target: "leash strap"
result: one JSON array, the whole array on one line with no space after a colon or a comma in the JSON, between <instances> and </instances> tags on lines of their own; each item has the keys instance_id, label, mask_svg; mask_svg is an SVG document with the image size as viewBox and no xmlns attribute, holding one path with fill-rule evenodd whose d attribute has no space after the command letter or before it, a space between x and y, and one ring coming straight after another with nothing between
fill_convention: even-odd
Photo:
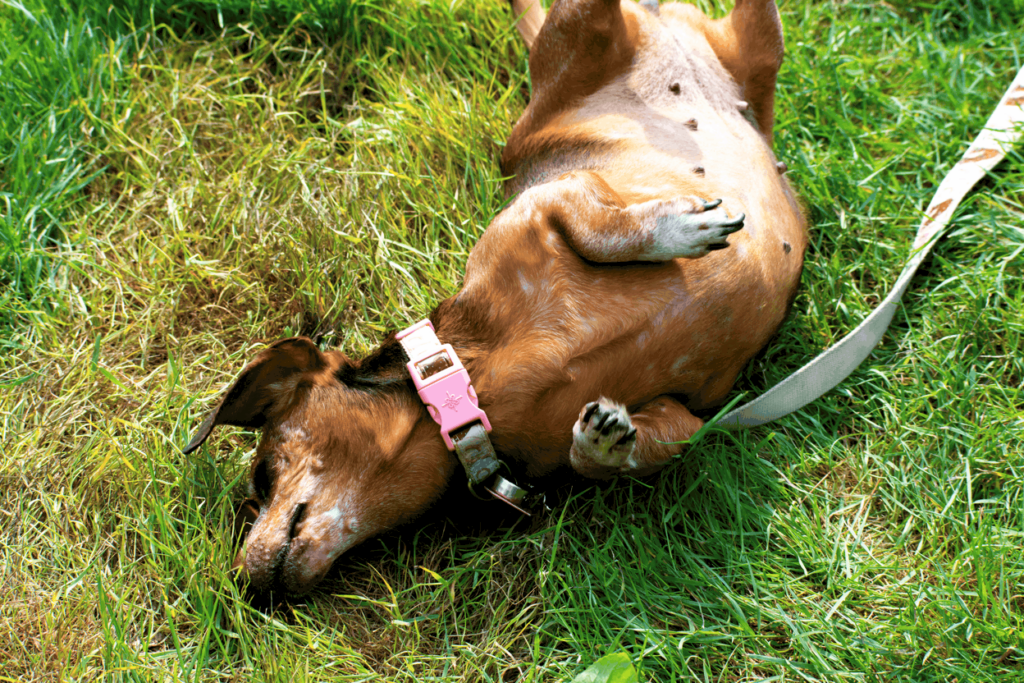
<instances>
[{"instance_id":1,"label":"leash strap","mask_svg":"<svg viewBox=\"0 0 1024 683\"><path fill-rule=\"evenodd\" d=\"M772 421L797 410L820 397L850 375L870 353L888 328L900 300L916 271L940 236L945 233L955 210L974 185L997 165L1024 133L1024 69L1021 69L982 130L959 161L944 177L926 211L912 247L911 256L891 291L878 307L847 336L758 398L730 412L716 422L717 426L733 429L757 426Z\"/></svg>"}]
</instances>

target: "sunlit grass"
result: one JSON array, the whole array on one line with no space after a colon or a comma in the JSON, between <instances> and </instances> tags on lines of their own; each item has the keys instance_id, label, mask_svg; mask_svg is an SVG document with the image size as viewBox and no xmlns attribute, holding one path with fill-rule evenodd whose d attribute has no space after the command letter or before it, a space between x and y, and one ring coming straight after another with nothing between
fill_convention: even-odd
<instances>
[{"instance_id":1,"label":"sunlit grass","mask_svg":"<svg viewBox=\"0 0 1024 683\"><path fill-rule=\"evenodd\" d=\"M1017 681L1022 659L1024 416L1023 153L1018 149L975 192L908 292L886 341L841 388L774 426L734 435L713 432L657 478L563 491L552 513L502 526L431 517L424 527L385 537L354 553L308 599L264 611L247 603L230 580L233 517L256 437L225 428L189 458L178 451L225 385L265 342L300 332L359 356L390 330L418 319L458 289L468 251L503 202L497 156L529 93L525 54L502 3L328 3L297 18L285 4L249 10L197 2L107 15L88 4L72 27L101 26L75 59L89 94L76 100L61 144L77 151L64 186L37 179L42 193L19 189L44 142L45 115L11 114L4 131L29 131L22 147L4 147L3 192L54 220L30 224L7 209L6 219L26 236L10 257L40 264L31 279L8 266L0 366L0 679L554 681L570 678L609 650L626 650L646 680ZM760 392L856 326L894 281L930 193L982 123L1021 61L1024 9L1018 4L937 2L906 4L784 2L788 55L780 80L776 144L812 220L812 238L800 295L779 337L743 373L737 391ZM55 97L27 76L8 77L44 113ZM2 21L26 22L9 6Z\"/></svg>"}]
</instances>

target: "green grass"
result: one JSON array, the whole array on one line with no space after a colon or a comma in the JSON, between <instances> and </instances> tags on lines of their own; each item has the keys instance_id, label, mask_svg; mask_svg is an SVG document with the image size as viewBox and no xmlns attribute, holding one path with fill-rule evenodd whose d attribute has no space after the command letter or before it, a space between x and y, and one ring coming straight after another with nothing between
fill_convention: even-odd
<instances>
[{"instance_id":1,"label":"green grass","mask_svg":"<svg viewBox=\"0 0 1024 683\"><path fill-rule=\"evenodd\" d=\"M497 156L527 98L526 55L501 2L319 3L297 17L295 5L192 2L61 7L0 8L2 83L2 186L5 226L0 377L0 680L376 680L556 681L570 679L608 651L627 650L645 681L1019 681L1024 673L1024 283L1024 150L1016 150L972 195L908 291L887 339L841 388L775 425L734 435L712 432L658 477L574 490L552 512L511 526L452 524L437 518L354 551L308 599L260 611L241 598L230 578L231 516L241 496L256 436L225 428L190 458L178 450L236 372L265 342L303 332L357 356L458 289L468 251L502 203ZM811 218L812 237L801 291L782 333L742 374L736 390L759 393L854 327L891 287L932 190L986 118L1024 56L1024 3L1016 2L827 3L791 0L782 4L788 51L779 86L776 144Z\"/></svg>"},{"instance_id":2,"label":"green grass","mask_svg":"<svg viewBox=\"0 0 1024 683\"><path fill-rule=\"evenodd\" d=\"M107 40L84 15L75 15L67 7L26 6L7 0L0 5L0 33L6 37L0 43L0 92L0 287L0 323L10 322L10 309L48 286L53 263L47 248L67 243L62 227L71 209L83 201L82 190L93 178L89 142L93 129L87 121L87 110L97 107L116 80L126 39Z\"/></svg>"}]
</instances>

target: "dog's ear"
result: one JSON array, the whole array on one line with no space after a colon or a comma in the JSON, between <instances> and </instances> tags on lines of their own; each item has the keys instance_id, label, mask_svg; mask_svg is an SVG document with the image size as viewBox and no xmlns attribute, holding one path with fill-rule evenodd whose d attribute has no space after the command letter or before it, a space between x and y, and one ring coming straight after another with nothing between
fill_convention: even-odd
<instances>
[{"instance_id":1,"label":"dog's ear","mask_svg":"<svg viewBox=\"0 0 1024 683\"><path fill-rule=\"evenodd\" d=\"M311 340L300 337L278 341L262 352L244 368L240 376L226 393L222 401L205 419L190 442L183 450L184 455L193 452L203 444L215 426L225 424L256 429L262 427L266 420L268 411L275 405L279 405L292 396L304 375L321 370L328 365L326 358Z\"/></svg>"}]
</instances>

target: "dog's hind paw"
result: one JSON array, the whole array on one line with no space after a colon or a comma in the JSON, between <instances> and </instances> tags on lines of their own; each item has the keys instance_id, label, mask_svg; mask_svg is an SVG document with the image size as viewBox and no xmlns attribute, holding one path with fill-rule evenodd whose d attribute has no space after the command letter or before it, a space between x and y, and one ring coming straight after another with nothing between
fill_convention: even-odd
<instances>
[{"instance_id":1,"label":"dog's hind paw","mask_svg":"<svg viewBox=\"0 0 1024 683\"><path fill-rule=\"evenodd\" d=\"M728 247L727 236L743 228L745 217L743 213L731 218L724 208L719 208L722 200L679 199L672 201L649 202L636 207L647 214L646 221L650 227L650 242L641 260L660 261L675 258L701 258L712 251Z\"/></svg>"},{"instance_id":2,"label":"dog's hind paw","mask_svg":"<svg viewBox=\"0 0 1024 683\"><path fill-rule=\"evenodd\" d=\"M611 468L617 470L629 465L628 461L634 450L636 443L636 430L625 407L617 402L602 398L585 406L573 428L573 443L570 454L573 467L581 473L586 474L595 468Z\"/></svg>"}]
</instances>

